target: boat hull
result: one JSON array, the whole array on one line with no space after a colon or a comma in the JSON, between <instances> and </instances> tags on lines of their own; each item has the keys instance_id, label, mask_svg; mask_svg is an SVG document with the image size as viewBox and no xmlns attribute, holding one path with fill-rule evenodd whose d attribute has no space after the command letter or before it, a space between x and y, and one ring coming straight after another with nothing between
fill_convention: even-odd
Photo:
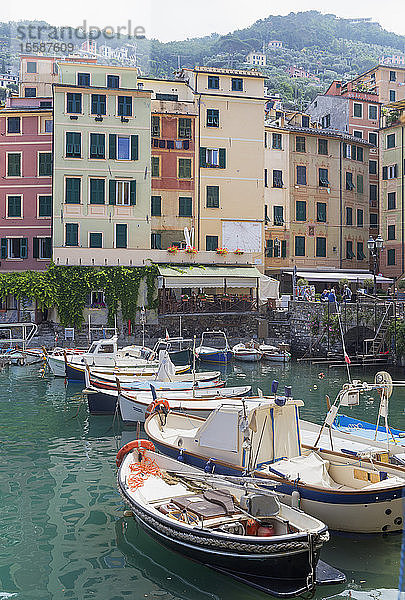
<instances>
[{"instance_id":1,"label":"boat hull","mask_svg":"<svg viewBox=\"0 0 405 600\"><path fill-rule=\"evenodd\" d=\"M287 355L283 354L269 354L263 353L263 360L273 362L278 362L285 363L291 361L291 357L288 353Z\"/></svg>"},{"instance_id":2,"label":"boat hull","mask_svg":"<svg viewBox=\"0 0 405 600\"><path fill-rule=\"evenodd\" d=\"M214 351L212 352L197 352L197 357L200 361L209 363L220 364L225 364L229 362L232 358L232 351Z\"/></svg>"},{"instance_id":3,"label":"boat hull","mask_svg":"<svg viewBox=\"0 0 405 600\"><path fill-rule=\"evenodd\" d=\"M238 352L234 352L233 356L234 356L235 360L241 361L244 362L249 362L253 363L258 362L261 360L262 356L260 353Z\"/></svg>"}]
</instances>

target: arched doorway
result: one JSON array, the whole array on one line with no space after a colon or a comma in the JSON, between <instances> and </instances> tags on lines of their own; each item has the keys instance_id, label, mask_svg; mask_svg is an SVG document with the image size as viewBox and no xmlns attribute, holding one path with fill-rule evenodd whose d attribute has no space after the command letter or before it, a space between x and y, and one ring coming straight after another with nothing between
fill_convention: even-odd
<instances>
[{"instance_id":1,"label":"arched doorway","mask_svg":"<svg viewBox=\"0 0 405 600\"><path fill-rule=\"evenodd\" d=\"M351 355L365 352L364 344L364 340L369 339L373 339L375 335L374 330L368 327L364 326L356 326L346 331L344 335L344 339L347 353Z\"/></svg>"}]
</instances>

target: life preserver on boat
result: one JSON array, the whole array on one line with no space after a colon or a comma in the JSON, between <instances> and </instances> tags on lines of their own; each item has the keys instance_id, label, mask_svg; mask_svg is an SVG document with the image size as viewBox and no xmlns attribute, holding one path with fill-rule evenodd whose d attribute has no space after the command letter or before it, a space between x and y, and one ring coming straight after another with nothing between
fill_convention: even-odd
<instances>
[{"instance_id":1,"label":"life preserver on boat","mask_svg":"<svg viewBox=\"0 0 405 600\"><path fill-rule=\"evenodd\" d=\"M145 420L151 415L156 412L160 413L164 413L166 416L170 410L170 406L168 401L169 400L161 398L163 399L158 398L150 403L147 408L145 414Z\"/></svg>"},{"instance_id":2,"label":"life preserver on boat","mask_svg":"<svg viewBox=\"0 0 405 600\"><path fill-rule=\"evenodd\" d=\"M121 464L123 459L128 453L134 449L155 451L155 446L151 441L143 439L138 439L140 440L135 440L128 443L121 448L118 452L116 458L116 464L118 468Z\"/></svg>"},{"instance_id":3,"label":"life preserver on boat","mask_svg":"<svg viewBox=\"0 0 405 600\"><path fill-rule=\"evenodd\" d=\"M325 374L322 372L318 374L318 378L321 379L325 378Z\"/></svg>"}]
</instances>

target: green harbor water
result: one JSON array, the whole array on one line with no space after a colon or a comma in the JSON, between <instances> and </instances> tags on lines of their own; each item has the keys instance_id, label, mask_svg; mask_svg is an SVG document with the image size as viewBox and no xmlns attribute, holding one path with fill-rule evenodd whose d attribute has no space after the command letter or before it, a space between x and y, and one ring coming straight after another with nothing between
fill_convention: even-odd
<instances>
[{"instance_id":1,"label":"green harbor water","mask_svg":"<svg viewBox=\"0 0 405 600\"><path fill-rule=\"evenodd\" d=\"M127 599L194 600L263 600L269 597L167 550L147 536L132 519L123 517L124 505L116 489L115 457L122 430L122 425L111 417L89 416L79 385L65 386L64 381L55 379L49 373L42 377L39 368L33 367L11 367L0 374L0 600L123 600ZM402 535L365 536L332 535L322 554L323 560L344 571L348 580L347 586L318 588L315 598L397 599ZM269 393L272 379L277 379L282 387L291 384L294 396L304 399L303 417L318 422L325 416L325 393L333 399L346 377L344 369L329 370L294 363L286 367L266 364L242 365L233 363L225 372L229 385L250 385ZM390 419L393 426L405 429L404 392L396 388L390 402ZM350 410L352 415L371 420L376 418L378 401L370 396L362 399L361 405ZM352 370L353 378L372 380L375 370ZM403 372L391 372L396 380L404 378ZM317 376L323 369L325 377L321 379ZM124 433L134 437L134 430Z\"/></svg>"}]
</instances>

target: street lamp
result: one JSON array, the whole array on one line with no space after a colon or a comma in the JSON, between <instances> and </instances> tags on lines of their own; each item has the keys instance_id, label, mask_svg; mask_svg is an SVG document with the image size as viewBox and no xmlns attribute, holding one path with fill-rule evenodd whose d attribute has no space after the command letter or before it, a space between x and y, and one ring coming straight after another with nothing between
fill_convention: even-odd
<instances>
[{"instance_id":1,"label":"street lamp","mask_svg":"<svg viewBox=\"0 0 405 600\"><path fill-rule=\"evenodd\" d=\"M383 249L384 245L384 241L381 235L382 234L378 234L377 238L370 237L367 243L368 249L373 257L373 266L374 288L374 295L376 298L376 276L378 268L379 262L379 257L380 253Z\"/></svg>"}]
</instances>

